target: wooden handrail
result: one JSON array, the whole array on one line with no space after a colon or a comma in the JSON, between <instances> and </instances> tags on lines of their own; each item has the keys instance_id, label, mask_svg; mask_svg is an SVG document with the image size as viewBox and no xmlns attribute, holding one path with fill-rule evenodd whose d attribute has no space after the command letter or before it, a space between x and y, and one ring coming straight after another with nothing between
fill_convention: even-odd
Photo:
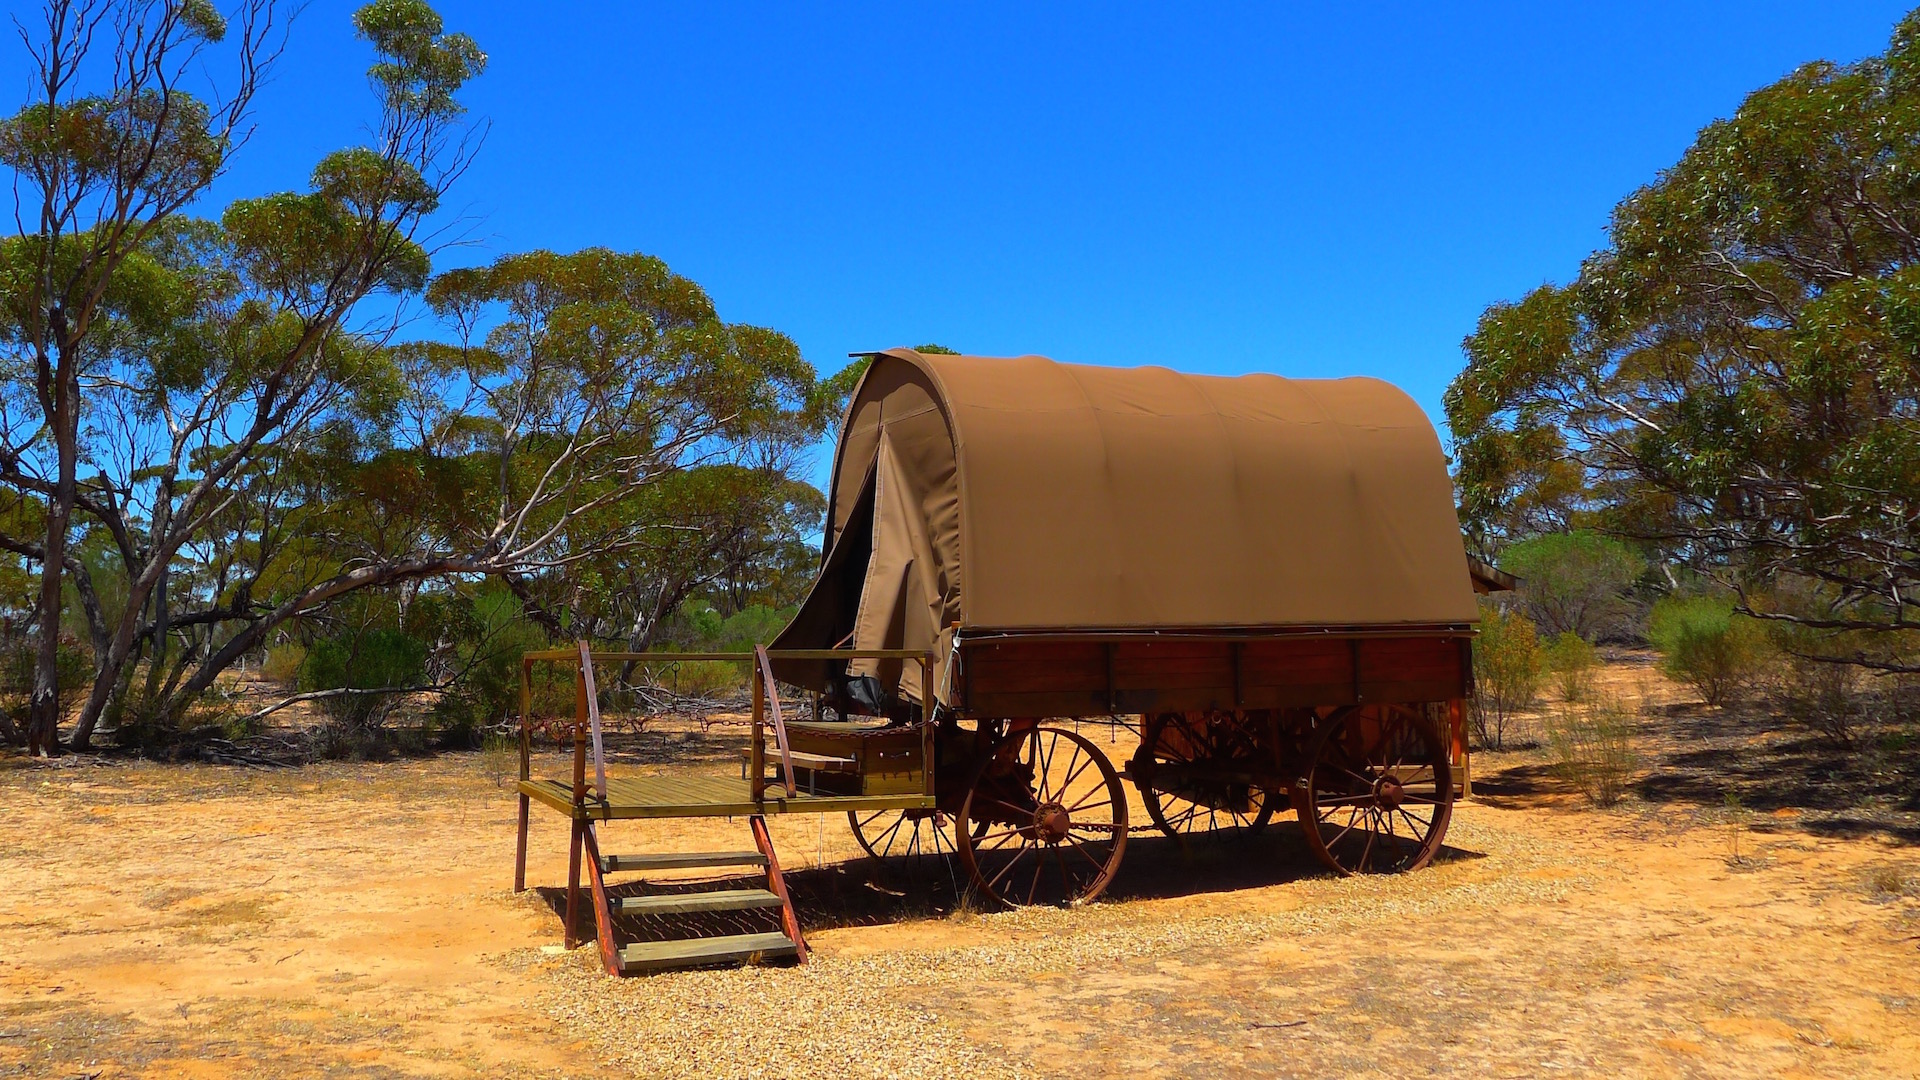
<instances>
[{"instance_id":1,"label":"wooden handrail","mask_svg":"<svg viewBox=\"0 0 1920 1080\"><path fill-rule=\"evenodd\" d=\"M596 788L600 801L604 803L607 798L607 787L602 734L602 722L597 703L597 685L593 665L593 655L588 641L581 639L578 644L584 695L591 727L591 738L596 777Z\"/></svg>"},{"instance_id":2,"label":"wooden handrail","mask_svg":"<svg viewBox=\"0 0 1920 1080\"><path fill-rule=\"evenodd\" d=\"M913 660L924 656L924 650L893 649L767 649L761 647L754 652L656 652L592 651L592 657L599 661L675 662L692 661L724 661L751 662L756 660L759 652L764 651L773 659L786 660L887 659ZM577 659L574 649L536 650L523 653L523 659L532 661Z\"/></svg>"},{"instance_id":3,"label":"wooden handrail","mask_svg":"<svg viewBox=\"0 0 1920 1080\"><path fill-rule=\"evenodd\" d=\"M755 653L770 710L776 740L781 756L783 778L790 798L797 797L797 788L790 748L782 712L775 687L775 680L766 646L756 646Z\"/></svg>"}]
</instances>

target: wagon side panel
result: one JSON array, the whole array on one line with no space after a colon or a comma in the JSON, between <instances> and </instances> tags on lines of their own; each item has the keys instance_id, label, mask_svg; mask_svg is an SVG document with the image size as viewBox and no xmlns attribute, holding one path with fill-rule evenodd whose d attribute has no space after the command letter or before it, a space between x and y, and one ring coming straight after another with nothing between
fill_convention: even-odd
<instances>
[{"instance_id":1,"label":"wagon side panel","mask_svg":"<svg viewBox=\"0 0 1920 1080\"><path fill-rule=\"evenodd\" d=\"M1291 637L1080 641L997 639L966 645L959 697L970 716L1010 718L1332 706L1382 702L1446 701L1465 696L1467 653L1456 634L1411 637Z\"/></svg>"}]
</instances>

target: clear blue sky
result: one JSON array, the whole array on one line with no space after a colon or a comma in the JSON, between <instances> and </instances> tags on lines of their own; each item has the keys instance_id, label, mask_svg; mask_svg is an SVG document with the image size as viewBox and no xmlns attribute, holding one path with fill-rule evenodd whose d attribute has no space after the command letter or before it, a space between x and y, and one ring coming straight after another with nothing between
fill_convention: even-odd
<instances>
[{"instance_id":1,"label":"clear blue sky","mask_svg":"<svg viewBox=\"0 0 1920 1080\"><path fill-rule=\"evenodd\" d=\"M932 341L983 354L1045 353L1060 360L1303 376L1374 374L1406 387L1438 420L1440 391L1460 366L1459 343L1486 304L1567 277L1601 243L1610 206L1676 159L1702 125L1735 109L1744 94L1815 58L1849 60L1881 49L1905 5L1896 1L1476 5L1466 14L1433 11L1466 5L886 4L863 8L722 4L443 3L447 26L472 33L491 57L467 101L492 127L483 152L450 201L472 217L473 248L452 253L443 265L528 249L602 245L654 254L710 290L723 316L788 332L823 372L839 368L847 351ZM372 110L347 4L316 0L301 17L276 80L259 103L259 132L220 191L227 197L298 186L319 155L353 141ZM23 71L15 44L0 74Z\"/></svg>"}]
</instances>

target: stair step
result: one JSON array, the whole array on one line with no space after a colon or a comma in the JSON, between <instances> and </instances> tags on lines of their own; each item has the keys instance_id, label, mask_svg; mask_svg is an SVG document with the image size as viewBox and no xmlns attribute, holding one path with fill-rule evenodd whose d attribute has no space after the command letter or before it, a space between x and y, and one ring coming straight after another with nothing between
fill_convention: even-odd
<instances>
[{"instance_id":1,"label":"stair step","mask_svg":"<svg viewBox=\"0 0 1920 1080\"><path fill-rule=\"evenodd\" d=\"M602 856L601 863L602 873L723 866L766 866L766 856L757 851L730 851L726 852L689 852Z\"/></svg>"},{"instance_id":2,"label":"stair step","mask_svg":"<svg viewBox=\"0 0 1920 1080\"><path fill-rule=\"evenodd\" d=\"M654 971L714 964L738 963L756 958L769 959L794 957L798 954L794 942L781 932L763 933L636 943L625 946L620 953L623 972Z\"/></svg>"},{"instance_id":3,"label":"stair step","mask_svg":"<svg viewBox=\"0 0 1920 1080\"><path fill-rule=\"evenodd\" d=\"M616 910L626 914L651 915L740 910L781 906L781 900L773 893L763 889L746 888L677 894L621 897L615 899Z\"/></svg>"}]
</instances>

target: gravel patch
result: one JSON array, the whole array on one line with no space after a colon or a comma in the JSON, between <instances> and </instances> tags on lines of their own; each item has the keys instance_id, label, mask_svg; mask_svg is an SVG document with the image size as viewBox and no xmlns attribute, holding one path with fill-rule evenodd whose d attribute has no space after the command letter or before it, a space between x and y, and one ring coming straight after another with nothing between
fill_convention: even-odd
<instances>
[{"instance_id":1,"label":"gravel patch","mask_svg":"<svg viewBox=\"0 0 1920 1080\"><path fill-rule=\"evenodd\" d=\"M1011 1060L1004 1046L983 1046L926 1002L964 1001L973 989L992 985L996 992L1041 978L1111 971L1136 961L1241 955L1263 943L1462 912L1555 902L1592 884L1604 863L1572 863L1534 839L1458 824L1452 840L1485 856L1446 862L1416 874L1390 878L1316 878L1199 901L1238 910L1194 913L1192 900L1104 903L1073 910L1043 908L974 916L964 923L1004 943L847 956L818 955L805 967L695 971L619 980L606 977L589 948L540 966L550 981L549 1012L571 1034L597 1047L610 1063L641 1077L768 1078L926 1078L1027 1077L1045 1075L1031 1061Z\"/></svg>"}]
</instances>

